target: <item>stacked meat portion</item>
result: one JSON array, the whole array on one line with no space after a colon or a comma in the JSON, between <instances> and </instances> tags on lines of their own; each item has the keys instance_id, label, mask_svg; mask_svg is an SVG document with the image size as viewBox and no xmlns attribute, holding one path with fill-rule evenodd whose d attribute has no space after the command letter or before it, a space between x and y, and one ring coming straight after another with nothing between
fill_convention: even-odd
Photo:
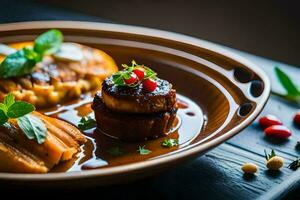
<instances>
[{"instance_id":1,"label":"stacked meat portion","mask_svg":"<svg viewBox=\"0 0 300 200\"><path fill-rule=\"evenodd\" d=\"M177 111L176 100L176 91L172 88L172 84L165 80L159 79L156 80L157 86L154 91L151 92L144 90L141 84L134 87L120 87L115 85L111 77L109 77L102 83L102 92L97 93L94 99L92 108L94 109L98 128L106 134L119 139L127 141L141 141L155 138L167 135L173 126Z\"/></svg>"}]
</instances>

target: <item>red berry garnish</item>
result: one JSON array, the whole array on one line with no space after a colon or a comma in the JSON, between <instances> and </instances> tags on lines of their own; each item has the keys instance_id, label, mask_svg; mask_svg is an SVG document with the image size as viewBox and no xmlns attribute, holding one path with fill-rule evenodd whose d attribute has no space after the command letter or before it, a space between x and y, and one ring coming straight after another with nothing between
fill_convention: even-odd
<instances>
[{"instance_id":1,"label":"red berry garnish","mask_svg":"<svg viewBox=\"0 0 300 200\"><path fill-rule=\"evenodd\" d=\"M262 128L264 129L273 125L282 125L282 123L276 116L272 115L267 115L265 116L264 116L259 119L259 123Z\"/></svg>"},{"instance_id":2,"label":"red berry garnish","mask_svg":"<svg viewBox=\"0 0 300 200\"><path fill-rule=\"evenodd\" d=\"M300 127L300 111L298 111L295 115L293 119L294 124L299 127Z\"/></svg>"},{"instance_id":3,"label":"red berry garnish","mask_svg":"<svg viewBox=\"0 0 300 200\"><path fill-rule=\"evenodd\" d=\"M138 79L136 74L135 73L131 73L129 78L126 79L124 76L124 82L128 85L130 85L136 83Z\"/></svg>"},{"instance_id":4,"label":"red berry garnish","mask_svg":"<svg viewBox=\"0 0 300 200\"><path fill-rule=\"evenodd\" d=\"M273 137L278 138L285 139L291 136L292 133L291 132L286 126L280 125L273 125L269 127L264 130L266 136L269 137Z\"/></svg>"},{"instance_id":5,"label":"red berry garnish","mask_svg":"<svg viewBox=\"0 0 300 200\"><path fill-rule=\"evenodd\" d=\"M157 82L153 79L149 78L147 79L146 79L142 82L143 86L144 89L150 92L154 91L156 89L157 85Z\"/></svg>"},{"instance_id":6,"label":"red berry garnish","mask_svg":"<svg viewBox=\"0 0 300 200\"><path fill-rule=\"evenodd\" d=\"M143 80L143 79L145 75L145 69L142 67L138 67L134 69L133 72L134 73L136 74L139 80Z\"/></svg>"}]
</instances>

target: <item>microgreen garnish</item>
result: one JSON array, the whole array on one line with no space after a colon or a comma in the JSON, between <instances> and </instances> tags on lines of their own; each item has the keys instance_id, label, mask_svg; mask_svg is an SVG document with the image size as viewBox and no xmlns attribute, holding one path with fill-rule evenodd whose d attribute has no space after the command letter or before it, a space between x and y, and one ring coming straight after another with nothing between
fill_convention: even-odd
<instances>
[{"instance_id":1,"label":"microgreen garnish","mask_svg":"<svg viewBox=\"0 0 300 200\"><path fill-rule=\"evenodd\" d=\"M78 128L82 130L83 131L88 130L92 128L96 127L96 122L93 118L89 116L84 116L86 117L82 117L78 125Z\"/></svg>"},{"instance_id":2,"label":"microgreen garnish","mask_svg":"<svg viewBox=\"0 0 300 200\"><path fill-rule=\"evenodd\" d=\"M7 123L9 123L9 119L16 119L17 123L20 128L29 139L34 139L40 144L44 142L47 134L47 129L44 123L38 117L31 114L30 113L34 111L35 107L31 104L26 102L20 101L15 101L13 94L9 94L4 98L3 103L0 103L0 125L4 125Z\"/></svg>"},{"instance_id":3,"label":"microgreen garnish","mask_svg":"<svg viewBox=\"0 0 300 200\"><path fill-rule=\"evenodd\" d=\"M115 156L119 156L123 155L123 152L120 147L112 147L108 149L107 152L112 155Z\"/></svg>"},{"instance_id":4,"label":"microgreen garnish","mask_svg":"<svg viewBox=\"0 0 300 200\"><path fill-rule=\"evenodd\" d=\"M265 149L264 151L266 160L268 161L269 160L273 157L277 155L276 154L274 150L272 149L270 154L267 153Z\"/></svg>"},{"instance_id":5,"label":"microgreen garnish","mask_svg":"<svg viewBox=\"0 0 300 200\"><path fill-rule=\"evenodd\" d=\"M62 33L58 30L53 29L46 32L37 37L34 44L34 48L28 47L24 47L24 48L13 53L7 56L3 61L0 66L0 78L7 78L21 76L31 73L36 64L41 61L44 55L48 55L56 52L60 48L63 38Z\"/></svg>"},{"instance_id":6,"label":"microgreen garnish","mask_svg":"<svg viewBox=\"0 0 300 200\"><path fill-rule=\"evenodd\" d=\"M170 139L166 139L162 142L161 143L162 148L163 147L170 148L178 145L178 140L176 139L168 138Z\"/></svg>"},{"instance_id":7,"label":"microgreen garnish","mask_svg":"<svg viewBox=\"0 0 300 200\"><path fill-rule=\"evenodd\" d=\"M145 144L144 146L139 146L137 151L142 155L146 155L150 153L151 153L151 151L145 148Z\"/></svg>"},{"instance_id":8,"label":"microgreen garnish","mask_svg":"<svg viewBox=\"0 0 300 200\"><path fill-rule=\"evenodd\" d=\"M300 158L298 158L292 162L288 167L289 168L293 170L297 170L300 166Z\"/></svg>"},{"instance_id":9,"label":"microgreen garnish","mask_svg":"<svg viewBox=\"0 0 300 200\"><path fill-rule=\"evenodd\" d=\"M130 66L126 64L122 64L122 66L124 69L119 71L112 76L112 80L115 85L118 86L122 86L135 87L141 83L141 81L151 78L154 79L158 78L156 76L157 74L151 69L143 65L141 65L137 64L133 59ZM144 70L145 76L144 74L143 80L142 80L138 80L135 82L127 85L125 80L128 80L131 76L134 70L139 68L143 68Z\"/></svg>"},{"instance_id":10,"label":"microgreen garnish","mask_svg":"<svg viewBox=\"0 0 300 200\"><path fill-rule=\"evenodd\" d=\"M272 94L279 97L283 98L289 101L297 104L300 105L300 90L288 75L278 67L275 67L275 72L278 79L281 84L282 85L286 92L286 94L281 94L274 91L272 91Z\"/></svg>"}]
</instances>

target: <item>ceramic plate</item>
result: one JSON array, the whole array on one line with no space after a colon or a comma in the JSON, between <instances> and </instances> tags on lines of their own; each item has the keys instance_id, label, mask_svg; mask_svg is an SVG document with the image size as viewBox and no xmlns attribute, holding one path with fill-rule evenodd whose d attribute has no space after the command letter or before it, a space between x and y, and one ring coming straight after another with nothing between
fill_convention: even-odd
<instances>
[{"instance_id":1,"label":"ceramic plate","mask_svg":"<svg viewBox=\"0 0 300 200\"><path fill-rule=\"evenodd\" d=\"M0 181L6 183L40 185L44 186L66 184L87 186L92 184L105 185L130 181L149 176L185 161L201 155L237 134L251 123L263 108L269 96L270 90L270 82L262 70L249 61L231 52L211 43L198 39L178 34L153 29L122 25L99 23L60 21L47 21L45 22L31 22L7 24L0 25L0 43L6 43L33 40L40 33L51 28L59 28L63 33L66 41L76 42L104 50L115 59L118 64L129 63L133 59L140 63L150 66L163 78L172 82L178 93L178 98L183 105L178 113L181 123L179 129L171 136L178 138L180 144L177 148L165 149L160 147L161 140L146 142L146 146L153 152L146 156L138 155L135 149L139 144L129 144L135 148L128 147L129 153L118 158L106 158L103 149L108 139L95 133L98 136L88 135L90 143L94 148L92 159L102 160L104 165L98 169L88 170L80 170L78 163L68 167L67 172L62 172L59 168L47 174L22 174L0 173ZM59 113L59 117L68 120L68 109L72 103L64 106L64 113ZM120 144L126 148L126 144Z\"/></svg>"}]
</instances>

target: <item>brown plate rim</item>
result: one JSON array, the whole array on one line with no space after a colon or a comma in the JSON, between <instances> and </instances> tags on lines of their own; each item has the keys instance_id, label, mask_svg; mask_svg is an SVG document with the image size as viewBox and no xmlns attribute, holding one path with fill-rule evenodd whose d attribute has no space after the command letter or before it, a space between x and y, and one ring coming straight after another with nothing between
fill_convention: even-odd
<instances>
[{"instance_id":1,"label":"brown plate rim","mask_svg":"<svg viewBox=\"0 0 300 200\"><path fill-rule=\"evenodd\" d=\"M257 65L246 59L216 44L196 38L177 33L171 32L150 28L127 25L105 23L76 21L30 21L28 22L22 22L2 24L0 26L0 31L11 31L21 29L44 28L67 28L80 30L80 29L84 30L89 29L89 30L110 31L122 33L127 33L143 35L143 36L156 37L171 40L178 41L200 47L228 57L246 66L257 74L264 83L264 90L262 93L255 109L243 122L239 124L229 131L217 138L203 144L196 145L192 148L181 151L173 154L158 158L124 165L86 171L80 172L63 172L43 174L32 174L10 173L0 173L0 179L5 180L39 181L49 181L75 179L110 176L120 174L133 172L155 167L186 158L195 155L212 148L232 137L238 133L253 121L262 110L268 99L270 94L271 84L269 79L265 73Z\"/></svg>"}]
</instances>

